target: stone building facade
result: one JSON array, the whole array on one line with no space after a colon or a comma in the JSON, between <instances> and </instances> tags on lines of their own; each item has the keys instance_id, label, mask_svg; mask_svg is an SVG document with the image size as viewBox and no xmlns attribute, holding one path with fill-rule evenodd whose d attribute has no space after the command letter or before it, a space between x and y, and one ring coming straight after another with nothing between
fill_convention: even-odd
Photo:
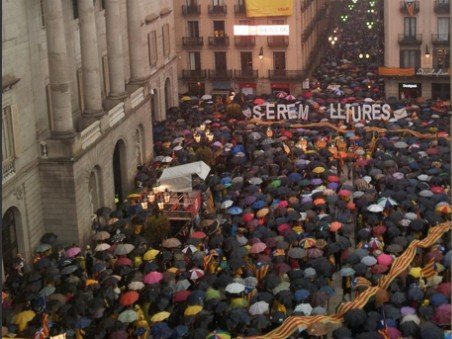
<instances>
[{"instance_id":1,"label":"stone building facade","mask_svg":"<svg viewBox=\"0 0 452 339\"><path fill-rule=\"evenodd\" d=\"M328 36L333 23L331 19L336 5L340 5L340 1L312 0L291 0L291 15L281 16L247 17L246 0L174 0L175 15L176 46L179 57L178 64L179 92L192 95L213 94L227 94L231 88L246 94L259 94L282 90L296 95L302 92L302 84L316 66L312 63L328 43ZM234 35L234 25L243 25L252 27L282 25L288 26L289 35L273 36L268 35L252 36Z\"/></svg>"},{"instance_id":2,"label":"stone building facade","mask_svg":"<svg viewBox=\"0 0 452 339\"><path fill-rule=\"evenodd\" d=\"M115 197L123 200L133 188L133 181L137 165L150 161L153 151L152 122L166 119L166 110L178 103L177 76L177 62L174 33L174 17L172 2L160 0L2 0L2 229L3 265L7 269L17 252L29 260L42 235L47 232L54 232L63 246L73 243L86 244L90 237L93 212L101 206L115 207Z\"/></svg>"}]
</instances>

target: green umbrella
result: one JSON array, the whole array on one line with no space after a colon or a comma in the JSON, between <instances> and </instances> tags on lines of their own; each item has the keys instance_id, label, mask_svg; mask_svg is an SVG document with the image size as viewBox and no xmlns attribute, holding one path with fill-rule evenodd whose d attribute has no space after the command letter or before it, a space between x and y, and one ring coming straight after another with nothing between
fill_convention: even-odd
<instances>
[{"instance_id":1,"label":"green umbrella","mask_svg":"<svg viewBox=\"0 0 452 339\"><path fill-rule=\"evenodd\" d=\"M124 323L130 323L135 321L139 318L138 317L137 313L133 310L129 309L130 310L123 311L123 312L119 314L118 320Z\"/></svg>"},{"instance_id":2,"label":"green umbrella","mask_svg":"<svg viewBox=\"0 0 452 339\"><path fill-rule=\"evenodd\" d=\"M51 285L47 285L41 289L39 293L40 296L47 297L51 295L55 292L56 289L55 286Z\"/></svg>"},{"instance_id":3,"label":"green umbrella","mask_svg":"<svg viewBox=\"0 0 452 339\"><path fill-rule=\"evenodd\" d=\"M270 184L271 187L277 188L281 186L281 180L277 179L275 180L273 180Z\"/></svg>"},{"instance_id":4,"label":"green umbrella","mask_svg":"<svg viewBox=\"0 0 452 339\"><path fill-rule=\"evenodd\" d=\"M48 244L42 243L38 245L35 250L36 253L41 253L45 252L50 249L52 248L52 246Z\"/></svg>"},{"instance_id":5,"label":"green umbrella","mask_svg":"<svg viewBox=\"0 0 452 339\"><path fill-rule=\"evenodd\" d=\"M205 298L206 300L217 299L221 299L220 291L210 288L206 291Z\"/></svg>"}]
</instances>

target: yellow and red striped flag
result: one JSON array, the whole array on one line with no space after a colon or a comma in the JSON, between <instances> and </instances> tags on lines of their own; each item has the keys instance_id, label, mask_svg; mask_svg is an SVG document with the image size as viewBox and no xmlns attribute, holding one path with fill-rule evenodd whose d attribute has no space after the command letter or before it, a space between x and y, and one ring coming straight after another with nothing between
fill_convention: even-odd
<instances>
[{"instance_id":1,"label":"yellow and red striped flag","mask_svg":"<svg viewBox=\"0 0 452 339\"><path fill-rule=\"evenodd\" d=\"M435 261L432 257L422 269L421 271L422 277L426 278L430 278L436 275L435 266Z\"/></svg>"},{"instance_id":2,"label":"yellow and red striped flag","mask_svg":"<svg viewBox=\"0 0 452 339\"><path fill-rule=\"evenodd\" d=\"M261 266L255 266L254 269L254 274L256 278L259 282L266 276L269 270L269 265L263 265Z\"/></svg>"}]
</instances>

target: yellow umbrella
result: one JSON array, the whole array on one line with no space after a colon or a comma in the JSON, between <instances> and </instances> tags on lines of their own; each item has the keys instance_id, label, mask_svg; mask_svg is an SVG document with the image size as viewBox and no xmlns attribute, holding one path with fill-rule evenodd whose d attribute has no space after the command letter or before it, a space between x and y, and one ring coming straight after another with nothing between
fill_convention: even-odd
<instances>
[{"instance_id":1,"label":"yellow umbrella","mask_svg":"<svg viewBox=\"0 0 452 339\"><path fill-rule=\"evenodd\" d=\"M266 216L269 212L269 209L267 208L263 208L257 212L256 215L258 218L262 218Z\"/></svg>"},{"instance_id":2,"label":"yellow umbrella","mask_svg":"<svg viewBox=\"0 0 452 339\"><path fill-rule=\"evenodd\" d=\"M421 267L414 267L410 269L409 274L410 275L414 277L415 278L420 278L421 274Z\"/></svg>"},{"instance_id":3,"label":"yellow umbrella","mask_svg":"<svg viewBox=\"0 0 452 339\"><path fill-rule=\"evenodd\" d=\"M192 98L188 96L184 96L179 100L184 101L190 101L191 99Z\"/></svg>"},{"instance_id":4,"label":"yellow umbrella","mask_svg":"<svg viewBox=\"0 0 452 339\"><path fill-rule=\"evenodd\" d=\"M161 311L163 312L159 312L153 315L151 319L152 322L158 322L166 320L172 314L166 311Z\"/></svg>"},{"instance_id":5,"label":"yellow umbrella","mask_svg":"<svg viewBox=\"0 0 452 339\"><path fill-rule=\"evenodd\" d=\"M203 308L203 307L198 305L194 305L186 308L184 314L186 316L193 316L199 313Z\"/></svg>"},{"instance_id":6,"label":"yellow umbrella","mask_svg":"<svg viewBox=\"0 0 452 339\"><path fill-rule=\"evenodd\" d=\"M154 260L156 257L160 252L160 251L155 249L151 249L146 252L145 252L143 256L143 260L150 261L150 260Z\"/></svg>"},{"instance_id":7,"label":"yellow umbrella","mask_svg":"<svg viewBox=\"0 0 452 339\"><path fill-rule=\"evenodd\" d=\"M318 166L320 167L316 167L313 169L313 173L320 174L324 172L325 170L325 168Z\"/></svg>"},{"instance_id":8,"label":"yellow umbrella","mask_svg":"<svg viewBox=\"0 0 452 339\"><path fill-rule=\"evenodd\" d=\"M231 308L245 308L249 307L249 303L246 299L242 298L234 298L231 303Z\"/></svg>"},{"instance_id":9,"label":"yellow umbrella","mask_svg":"<svg viewBox=\"0 0 452 339\"><path fill-rule=\"evenodd\" d=\"M130 194L128 195L128 199L130 199L141 198L141 194L135 193Z\"/></svg>"},{"instance_id":10,"label":"yellow umbrella","mask_svg":"<svg viewBox=\"0 0 452 339\"><path fill-rule=\"evenodd\" d=\"M19 332L20 332L24 331L27 326L28 322L30 322L34 318L36 314L34 311L30 310L26 310L19 313L17 315L14 322L18 327Z\"/></svg>"}]
</instances>

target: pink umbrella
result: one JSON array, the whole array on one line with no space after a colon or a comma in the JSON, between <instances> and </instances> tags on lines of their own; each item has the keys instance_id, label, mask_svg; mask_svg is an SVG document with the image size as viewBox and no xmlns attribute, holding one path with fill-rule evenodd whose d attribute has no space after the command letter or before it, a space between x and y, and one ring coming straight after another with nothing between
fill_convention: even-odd
<instances>
[{"instance_id":1,"label":"pink umbrella","mask_svg":"<svg viewBox=\"0 0 452 339\"><path fill-rule=\"evenodd\" d=\"M450 304L443 304L438 307L437 307L434 315L432 319L433 322L441 326L450 325L452 319L451 312L452 305Z\"/></svg>"},{"instance_id":2,"label":"pink umbrella","mask_svg":"<svg viewBox=\"0 0 452 339\"><path fill-rule=\"evenodd\" d=\"M267 247L264 242L257 242L253 244L250 250L250 253L254 254L263 252Z\"/></svg>"},{"instance_id":3,"label":"pink umbrella","mask_svg":"<svg viewBox=\"0 0 452 339\"><path fill-rule=\"evenodd\" d=\"M193 280L197 280L203 277L204 275L204 271L200 269L196 268L190 270L190 279Z\"/></svg>"},{"instance_id":4,"label":"pink umbrella","mask_svg":"<svg viewBox=\"0 0 452 339\"><path fill-rule=\"evenodd\" d=\"M445 283L441 283L436 289L438 292L446 296L446 297L450 297L451 295L451 288L452 290L451 283L449 282L443 282Z\"/></svg>"},{"instance_id":5,"label":"pink umbrella","mask_svg":"<svg viewBox=\"0 0 452 339\"><path fill-rule=\"evenodd\" d=\"M261 105L265 104L265 100L261 98L257 98L252 102L256 105Z\"/></svg>"},{"instance_id":6,"label":"pink umbrella","mask_svg":"<svg viewBox=\"0 0 452 339\"><path fill-rule=\"evenodd\" d=\"M158 284L163 278L163 274L159 272L155 271L154 271L145 275L144 279L144 283L149 284Z\"/></svg>"},{"instance_id":7,"label":"pink umbrella","mask_svg":"<svg viewBox=\"0 0 452 339\"><path fill-rule=\"evenodd\" d=\"M197 239L202 239L206 237L206 234L205 233L201 231L197 231L197 232L192 233L191 237Z\"/></svg>"},{"instance_id":8,"label":"pink umbrella","mask_svg":"<svg viewBox=\"0 0 452 339\"><path fill-rule=\"evenodd\" d=\"M282 98L288 97L286 96L289 95L285 92L281 91L282 92L277 93L276 97L281 99Z\"/></svg>"},{"instance_id":9,"label":"pink umbrella","mask_svg":"<svg viewBox=\"0 0 452 339\"><path fill-rule=\"evenodd\" d=\"M290 229L290 226L287 224L282 224L278 226L278 231L280 234L284 234L286 231Z\"/></svg>"},{"instance_id":10,"label":"pink umbrella","mask_svg":"<svg viewBox=\"0 0 452 339\"><path fill-rule=\"evenodd\" d=\"M70 258L74 257L80 253L81 251L82 250L78 247L72 247L68 249L65 252L66 256Z\"/></svg>"},{"instance_id":11,"label":"pink umbrella","mask_svg":"<svg viewBox=\"0 0 452 339\"><path fill-rule=\"evenodd\" d=\"M353 193L350 191L345 189L341 189L338 193L339 196L343 197L347 197L351 195Z\"/></svg>"},{"instance_id":12,"label":"pink umbrella","mask_svg":"<svg viewBox=\"0 0 452 339\"><path fill-rule=\"evenodd\" d=\"M295 101L296 99L296 97L292 95L287 95L285 98L286 100L291 101Z\"/></svg>"},{"instance_id":13,"label":"pink umbrella","mask_svg":"<svg viewBox=\"0 0 452 339\"><path fill-rule=\"evenodd\" d=\"M396 328L392 327L388 327L387 329L390 339L398 339L402 337L402 335L400 331Z\"/></svg>"},{"instance_id":14,"label":"pink umbrella","mask_svg":"<svg viewBox=\"0 0 452 339\"><path fill-rule=\"evenodd\" d=\"M393 261L393 260L392 256L388 254L382 253L377 258L377 262L382 265L387 266L391 265Z\"/></svg>"},{"instance_id":15,"label":"pink umbrella","mask_svg":"<svg viewBox=\"0 0 452 339\"><path fill-rule=\"evenodd\" d=\"M284 208L288 207L289 204L287 200L283 200L279 202L278 205L279 207L283 207Z\"/></svg>"}]
</instances>

